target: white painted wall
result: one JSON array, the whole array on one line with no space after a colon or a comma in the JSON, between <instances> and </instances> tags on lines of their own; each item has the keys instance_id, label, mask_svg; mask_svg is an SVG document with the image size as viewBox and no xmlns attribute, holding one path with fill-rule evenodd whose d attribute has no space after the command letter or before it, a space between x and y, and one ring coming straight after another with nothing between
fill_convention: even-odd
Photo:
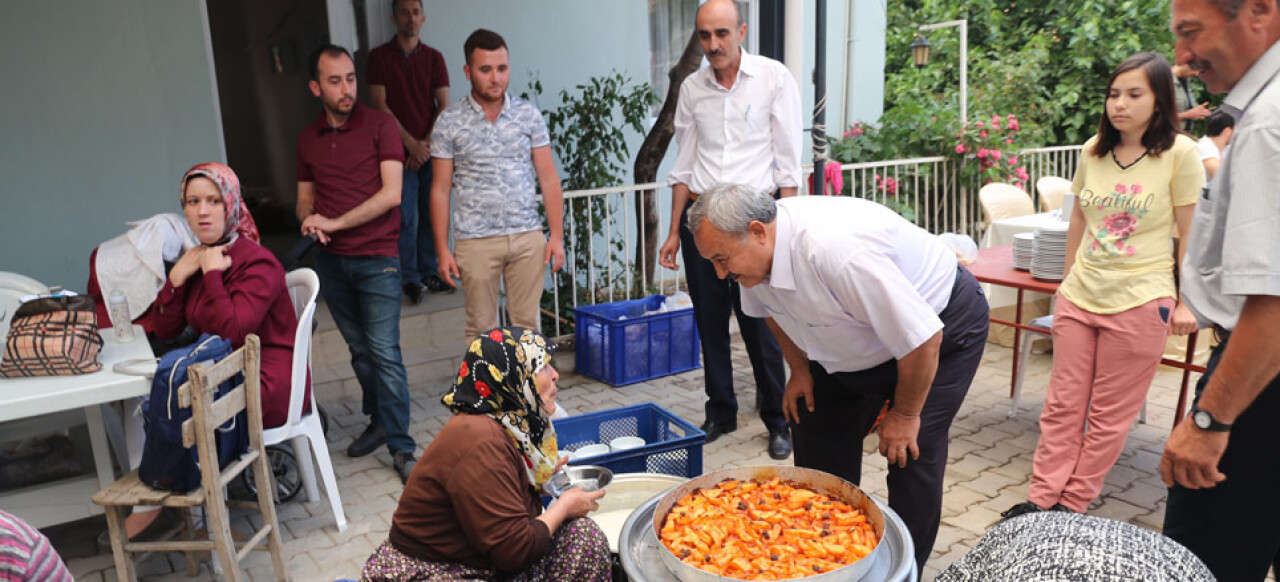
<instances>
[{"instance_id":1,"label":"white painted wall","mask_svg":"<svg viewBox=\"0 0 1280 582\"><path fill-rule=\"evenodd\" d=\"M511 66L510 93L517 95L527 90L534 75L542 81L543 93L539 105L547 109L560 103L559 92L616 70L638 82L647 82L649 50L647 4L641 1L559 0L544 2L531 2L527 0L424 0L424 9L427 19L420 36L424 42L442 52L449 69L452 99L456 101L470 90L463 72L465 39L477 28L488 28L502 35L508 44ZM390 1L369 0L370 41L374 46L387 42L395 32L390 22ZM640 142L640 136L632 135L628 141L633 150Z\"/></svg>"},{"instance_id":2,"label":"white painted wall","mask_svg":"<svg viewBox=\"0 0 1280 582\"><path fill-rule=\"evenodd\" d=\"M876 122L883 113L886 15L883 0L836 0L827 2L826 19L826 86L827 92L826 125L828 135L838 137L856 121ZM815 56L815 0L804 0L804 78L799 79L807 129L811 125L814 100L813 72ZM806 162L812 159L811 141L806 133Z\"/></svg>"},{"instance_id":3,"label":"white painted wall","mask_svg":"<svg viewBox=\"0 0 1280 582\"><path fill-rule=\"evenodd\" d=\"M0 67L10 82L0 96L0 217L0 270L19 272L47 283L83 291L88 275L88 254L97 244L124 232L126 221L179 210L178 185L182 172L195 163L225 159L207 45L204 1L132 0L115 2L6 2L4 19L0 19Z\"/></svg>"}]
</instances>

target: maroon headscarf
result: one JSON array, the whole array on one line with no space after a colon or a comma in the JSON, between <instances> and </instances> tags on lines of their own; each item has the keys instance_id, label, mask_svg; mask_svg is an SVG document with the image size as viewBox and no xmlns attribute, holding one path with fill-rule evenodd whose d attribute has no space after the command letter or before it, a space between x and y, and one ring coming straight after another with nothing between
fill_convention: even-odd
<instances>
[{"instance_id":1,"label":"maroon headscarf","mask_svg":"<svg viewBox=\"0 0 1280 582\"><path fill-rule=\"evenodd\" d=\"M180 190L180 201L185 202L184 196L187 183L193 176L200 176L210 179L219 189L222 195L226 212L226 231L223 236L214 246L234 242L236 236L244 236L255 242L259 242L259 233L256 224L243 199L238 178L231 168L221 163L211 162L197 165L188 170L182 178Z\"/></svg>"}]
</instances>

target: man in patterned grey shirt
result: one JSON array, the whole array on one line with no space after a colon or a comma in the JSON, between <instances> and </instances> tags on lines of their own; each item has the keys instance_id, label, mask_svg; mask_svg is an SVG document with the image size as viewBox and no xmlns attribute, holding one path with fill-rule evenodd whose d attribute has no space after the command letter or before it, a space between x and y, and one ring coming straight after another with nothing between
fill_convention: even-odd
<instances>
[{"instance_id":1,"label":"man in patterned grey shirt","mask_svg":"<svg viewBox=\"0 0 1280 582\"><path fill-rule=\"evenodd\" d=\"M508 49L500 34L479 28L465 40L465 73L472 91L438 116L430 141L434 176L431 194L431 213L441 278L456 288L455 278L460 278L465 292L466 337L471 338L497 326L497 303L500 282L505 284L511 325L539 330L539 306L546 264L555 272L564 266L563 225L563 194L551 152L549 133L540 112L529 102L508 94L509 70ZM534 180L535 171L543 193L549 239L543 235ZM450 253L447 240L451 218L457 247ZM455 189L456 204L450 216L450 187Z\"/></svg>"}]
</instances>

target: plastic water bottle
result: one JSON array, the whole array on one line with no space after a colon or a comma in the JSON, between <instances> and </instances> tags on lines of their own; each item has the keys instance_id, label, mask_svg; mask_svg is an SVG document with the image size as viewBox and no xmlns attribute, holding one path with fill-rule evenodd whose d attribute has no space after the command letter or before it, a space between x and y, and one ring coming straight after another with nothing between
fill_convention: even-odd
<instances>
[{"instance_id":1,"label":"plastic water bottle","mask_svg":"<svg viewBox=\"0 0 1280 582\"><path fill-rule=\"evenodd\" d=\"M115 289L108 298L109 314L118 343L128 343L135 339L127 298L120 290Z\"/></svg>"}]
</instances>

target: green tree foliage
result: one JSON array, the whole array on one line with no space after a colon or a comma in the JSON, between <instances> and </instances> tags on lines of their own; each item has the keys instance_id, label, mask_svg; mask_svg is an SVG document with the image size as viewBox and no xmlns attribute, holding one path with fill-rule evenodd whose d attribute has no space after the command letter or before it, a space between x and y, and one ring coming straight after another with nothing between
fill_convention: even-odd
<instances>
[{"instance_id":1,"label":"green tree foliage","mask_svg":"<svg viewBox=\"0 0 1280 582\"><path fill-rule=\"evenodd\" d=\"M970 120L1015 114L1022 124L1021 143L1028 146L1079 145L1095 132L1102 112L1106 83L1112 69L1131 54L1145 50L1172 56L1173 38L1169 30L1168 2L1150 0L887 0L885 115L880 119L877 159L943 154L956 145L959 75L959 37L957 29L930 30L927 37L932 45L931 64L919 70L912 65L909 48L919 25L958 19L968 19L969 115Z\"/></svg>"}]
</instances>

